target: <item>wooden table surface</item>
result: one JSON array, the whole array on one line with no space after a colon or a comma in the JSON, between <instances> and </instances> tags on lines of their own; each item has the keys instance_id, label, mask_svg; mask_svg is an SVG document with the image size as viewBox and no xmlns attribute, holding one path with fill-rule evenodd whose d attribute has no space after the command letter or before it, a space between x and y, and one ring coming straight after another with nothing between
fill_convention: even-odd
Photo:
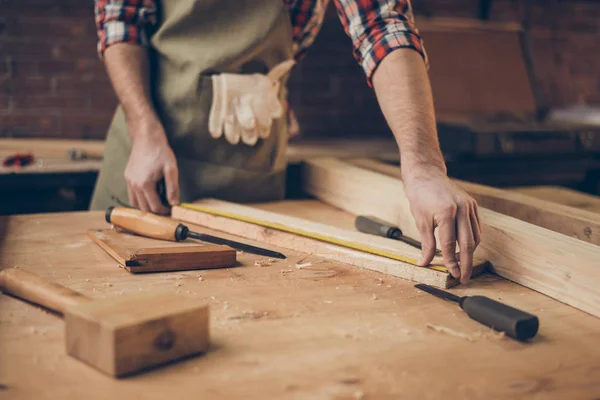
<instances>
[{"instance_id":1,"label":"wooden table surface","mask_svg":"<svg viewBox=\"0 0 600 400\"><path fill-rule=\"evenodd\" d=\"M211 306L211 349L207 354L117 381L65 355L61 318L10 296L0 296L0 399L110 399L133 398L156 399L238 398L313 399L522 398L591 399L600 397L600 320L521 286L490 275L480 277L465 288L452 289L459 295L483 294L539 315L541 323L539 335L530 343L520 343L498 335L466 317L457 306L416 290L411 282L339 263L325 261L314 255L281 249L289 258L269 265L254 265L259 256L240 254L240 267L214 270L134 275L118 267L117 263L86 236L87 230L106 227L102 212L2 217L0 221L0 267L28 269L97 299L165 287L203 297ZM311 209L323 219L328 215L327 207L313 201L273 205L278 212L304 216ZM428 324L449 328L464 335L459 337L428 329ZM312 266L298 269L295 264L312 262Z\"/></svg>"}]
</instances>

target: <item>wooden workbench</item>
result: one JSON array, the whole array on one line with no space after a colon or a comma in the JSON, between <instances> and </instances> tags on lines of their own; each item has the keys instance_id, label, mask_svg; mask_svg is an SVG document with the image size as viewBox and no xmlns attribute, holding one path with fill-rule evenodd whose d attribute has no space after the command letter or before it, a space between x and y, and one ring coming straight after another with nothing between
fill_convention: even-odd
<instances>
[{"instance_id":1,"label":"wooden workbench","mask_svg":"<svg viewBox=\"0 0 600 400\"><path fill-rule=\"evenodd\" d=\"M457 306L418 291L407 281L339 263L323 261L316 256L281 249L289 259L257 267L258 256L240 254L240 267L216 270L134 275L118 267L116 262L86 236L87 229L106 227L102 212L1 217L0 222L0 266L27 269L96 298L161 288L189 292L211 303L211 349L207 354L121 380L114 380L65 355L61 318L14 298L0 295L0 399L101 399L294 398L322 399L441 398L477 399L486 398L522 398L591 399L600 397L600 320L528 289L493 276L482 276L465 288L452 289L459 294L483 294L539 315L541 323L539 335L529 344L498 336L465 316ZM309 209L323 217L341 215L314 201L275 205L275 210L293 215L306 215ZM427 328L427 324L446 327L469 337L457 337ZM312 262L312 266L296 269L298 263Z\"/></svg>"}]
</instances>

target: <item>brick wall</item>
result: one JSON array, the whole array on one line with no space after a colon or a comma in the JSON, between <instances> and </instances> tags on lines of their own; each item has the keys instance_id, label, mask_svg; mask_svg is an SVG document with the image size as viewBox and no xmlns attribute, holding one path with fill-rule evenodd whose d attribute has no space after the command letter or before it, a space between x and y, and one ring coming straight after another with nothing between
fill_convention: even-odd
<instances>
[{"instance_id":1,"label":"brick wall","mask_svg":"<svg viewBox=\"0 0 600 400\"><path fill-rule=\"evenodd\" d=\"M92 0L0 0L0 137L36 137L103 138L116 102L102 65L96 55ZM530 30L535 70L542 95L549 104L555 106L583 101L600 104L600 57L596 56L600 47L600 2L592 0L494 0L490 15L492 20L517 20ZM371 90L367 87L361 71L352 57L350 43L334 13L330 12L325 25L315 45L301 65L296 68L290 82L291 101L297 112L305 136L334 136L387 135L387 129ZM480 1L476 0L413 0L416 12L423 15L437 16L478 17Z\"/></svg>"}]
</instances>

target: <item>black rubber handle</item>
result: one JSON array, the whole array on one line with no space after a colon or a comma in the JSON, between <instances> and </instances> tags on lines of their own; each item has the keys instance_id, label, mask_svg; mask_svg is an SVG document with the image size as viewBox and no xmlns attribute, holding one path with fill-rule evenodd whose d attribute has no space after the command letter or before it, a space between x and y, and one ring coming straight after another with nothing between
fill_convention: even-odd
<instances>
[{"instance_id":1,"label":"black rubber handle","mask_svg":"<svg viewBox=\"0 0 600 400\"><path fill-rule=\"evenodd\" d=\"M395 239L402 236L402 233L399 228L393 226L383 221L371 216L358 216L355 221L355 226L358 231L369 234L376 235L388 238L393 238Z\"/></svg>"},{"instance_id":2,"label":"black rubber handle","mask_svg":"<svg viewBox=\"0 0 600 400\"><path fill-rule=\"evenodd\" d=\"M539 321L536 316L509 306L483 296L469 296L461 298L460 303L461 308L473 319L496 330L505 332L507 335L522 341L532 338L536 335L539 327Z\"/></svg>"}]
</instances>

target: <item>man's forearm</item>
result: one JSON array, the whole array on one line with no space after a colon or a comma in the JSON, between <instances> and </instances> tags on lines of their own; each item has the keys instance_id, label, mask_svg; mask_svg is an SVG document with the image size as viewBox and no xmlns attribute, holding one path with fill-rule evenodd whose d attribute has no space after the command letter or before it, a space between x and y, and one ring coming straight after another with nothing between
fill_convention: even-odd
<instances>
[{"instance_id":1,"label":"man's forearm","mask_svg":"<svg viewBox=\"0 0 600 400\"><path fill-rule=\"evenodd\" d=\"M119 43L109 47L104 54L105 64L114 89L125 114L129 126L151 125L157 123L158 119L153 106L151 98L149 80L149 63L147 50L139 46L123 43ZM129 129L130 135L135 135L140 132L153 132L157 130L137 129Z\"/></svg>"},{"instance_id":2,"label":"man's forearm","mask_svg":"<svg viewBox=\"0 0 600 400\"><path fill-rule=\"evenodd\" d=\"M436 169L445 175L446 169L437 137L433 101L428 77L425 65L421 56L413 50L401 48L392 52L383 59L373 76L373 85L383 113L397 141L400 148L403 178L408 179L418 178L421 170L429 170Z\"/></svg>"}]
</instances>

